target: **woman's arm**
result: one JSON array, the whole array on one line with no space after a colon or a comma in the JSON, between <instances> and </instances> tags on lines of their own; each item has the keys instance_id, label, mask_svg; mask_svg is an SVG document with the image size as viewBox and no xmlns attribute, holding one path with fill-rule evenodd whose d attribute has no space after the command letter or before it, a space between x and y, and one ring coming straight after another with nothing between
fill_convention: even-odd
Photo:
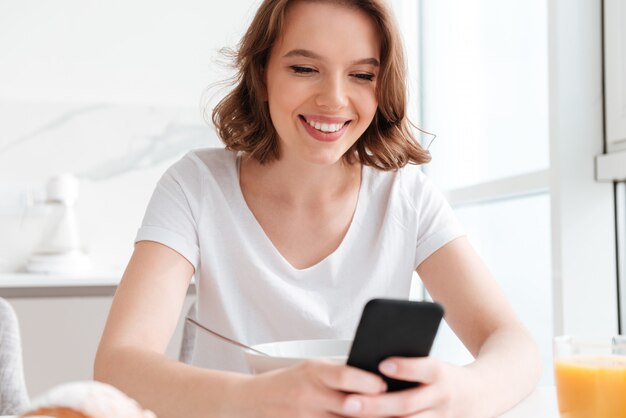
<instances>
[{"instance_id":1,"label":"woman's arm","mask_svg":"<svg viewBox=\"0 0 626 418\"><path fill-rule=\"evenodd\" d=\"M523 324L519 320L503 294L498 284L482 260L472 247L467 238L458 238L436 252L419 266L417 271L433 299L443 304L446 309L446 320L452 329L477 359L465 368L471 372L477 397L473 401L477 416L493 416L512 407L533 390L539 379L541 372L540 356L536 344Z\"/></svg>"},{"instance_id":2,"label":"woman's arm","mask_svg":"<svg viewBox=\"0 0 626 418\"><path fill-rule=\"evenodd\" d=\"M192 367L168 358L163 354L176 326L194 269L184 257L168 247L154 242L142 241L137 243L131 259L116 293L95 360L94 379L113 384L156 413L160 418L187 417L227 416L229 388L246 377L242 375L200 369Z\"/></svg>"},{"instance_id":3,"label":"woman's arm","mask_svg":"<svg viewBox=\"0 0 626 418\"><path fill-rule=\"evenodd\" d=\"M419 266L417 271L433 299L444 305L446 313L445 320L475 357L475 361L467 366L454 366L433 358L393 358L381 363L381 371L391 377L423 383L419 388L372 397L354 395L354 400L362 402L362 414L377 416L486 418L495 416L511 408L533 390L540 375L540 362L538 350L532 338L516 316L493 277L466 238L459 238L449 243L434 253Z\"/></svg>"},{"instance_id":4,"label":"woman's arm","mask_svg":"<svg viewBox=\"0 0 626 418\"><path fill-rule=\"evenodd\" d=\"M296 366L253 377L247 375L196 368L168 358L163 354L177 323L193 271L192 265L182 256L170 248L154 242L143 241L138 243L116 294L96 357L94 374L96 380L113 384L162 418L229 417L306 417L327 418L345 416L343 411L350 410L350 403L346 404L346 393L379 394L385 391L384 381L376 375L344 365L315 361L304 362Z\"/></svg>"}]
</instances>

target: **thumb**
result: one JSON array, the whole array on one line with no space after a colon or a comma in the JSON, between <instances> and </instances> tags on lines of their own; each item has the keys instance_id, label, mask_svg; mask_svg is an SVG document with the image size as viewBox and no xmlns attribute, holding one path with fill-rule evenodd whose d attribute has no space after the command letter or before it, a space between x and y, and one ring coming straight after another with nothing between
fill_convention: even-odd
<instances>
[{"instance_id":1,"label":"thumb","mask_svg":"<svg viewBox=\"0 0 626 418\"><path fill-rule=\"evenodd\" d=\"M444 364L439 360L429 357L414 358L394 357L390 357L379 364L379 368L380 372L389 377L401 380L430 384L438 380Z\"/></svg>"}]
</instances>

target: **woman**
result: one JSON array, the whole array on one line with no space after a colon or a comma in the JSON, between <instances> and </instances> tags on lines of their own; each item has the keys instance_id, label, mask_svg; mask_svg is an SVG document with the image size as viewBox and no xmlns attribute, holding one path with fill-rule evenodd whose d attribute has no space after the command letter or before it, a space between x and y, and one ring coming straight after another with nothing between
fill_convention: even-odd
<instances>
[{"instance_id":1,"label":"woman","mask_svg":"<svg viewBox=\"0 0 626 418\"><path fill-rule=\"evenodd\" d=\"M214 110L213 119L227 149L194 151L170 168L157 186L137 238L136 247L116 295L96 359L95 377L121 388L163 418L212 416L271 417L401 416L406 417L488 417L510 408L532 389L539 376L537 348L501 294L496 283L465 238L448 205L416 166L429 160L429 155L413 139L405 113L405 88L402 50L389 13L381 1L265 0L241 42L236 61L241 75L235 88ZM199 321L246 344L304 338L351 338L364 303L374 297L407 298L412 272L416 270L433 298L445 306L447 321L477 360L462 368L431 358L392 358L380 364L381 371L391 377L423 383L419 388L388 394L380 377L348 366L315 361L257 376L242 375L245 366L241 354L202 334L197 342L194 363L204 368L183 365L162 355L176 325L190 279L195 273Z\"/></svg>"}]
</instances>

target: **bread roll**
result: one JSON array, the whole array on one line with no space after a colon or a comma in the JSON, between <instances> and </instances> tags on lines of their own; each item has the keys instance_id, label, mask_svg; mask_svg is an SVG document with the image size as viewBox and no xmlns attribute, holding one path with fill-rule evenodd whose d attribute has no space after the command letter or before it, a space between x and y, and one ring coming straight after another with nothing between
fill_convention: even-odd
<instances>
[{"instance_id":1,"label":"bread roll","mask_svg":"<svg viewBox=\"0 0 626 418\"><path fill-rule=\"evenodd\" d=\"M156 418L154 413L144 409L135 401L111 385L93 381L84 381L65 384L53 388L34 401L28 410L19 417L84 418Z\"/></svg>"}]
</instances>

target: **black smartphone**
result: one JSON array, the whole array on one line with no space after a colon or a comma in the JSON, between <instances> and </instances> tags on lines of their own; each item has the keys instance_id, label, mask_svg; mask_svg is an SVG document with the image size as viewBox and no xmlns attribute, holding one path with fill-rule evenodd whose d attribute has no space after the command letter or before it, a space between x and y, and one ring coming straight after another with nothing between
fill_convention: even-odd
<instances>
[{"instance_id":1,"label":"black smartphone","mask_svg":"<svg viewBox=\"0 0 626 418\"><path fill-rule=\"evenodd\" d=\"M409 357L421 357L428 356L432 346L444 313L443 307L439 304L434 302L424 302L390 299L372 299L365 305L348 357L347 364L380 375L386 381L389 393L417 386L418 383L398 380L389 378L380 373L378 369L379 364L385 359L392 356Z\"/></svg>"}]
</instances>

